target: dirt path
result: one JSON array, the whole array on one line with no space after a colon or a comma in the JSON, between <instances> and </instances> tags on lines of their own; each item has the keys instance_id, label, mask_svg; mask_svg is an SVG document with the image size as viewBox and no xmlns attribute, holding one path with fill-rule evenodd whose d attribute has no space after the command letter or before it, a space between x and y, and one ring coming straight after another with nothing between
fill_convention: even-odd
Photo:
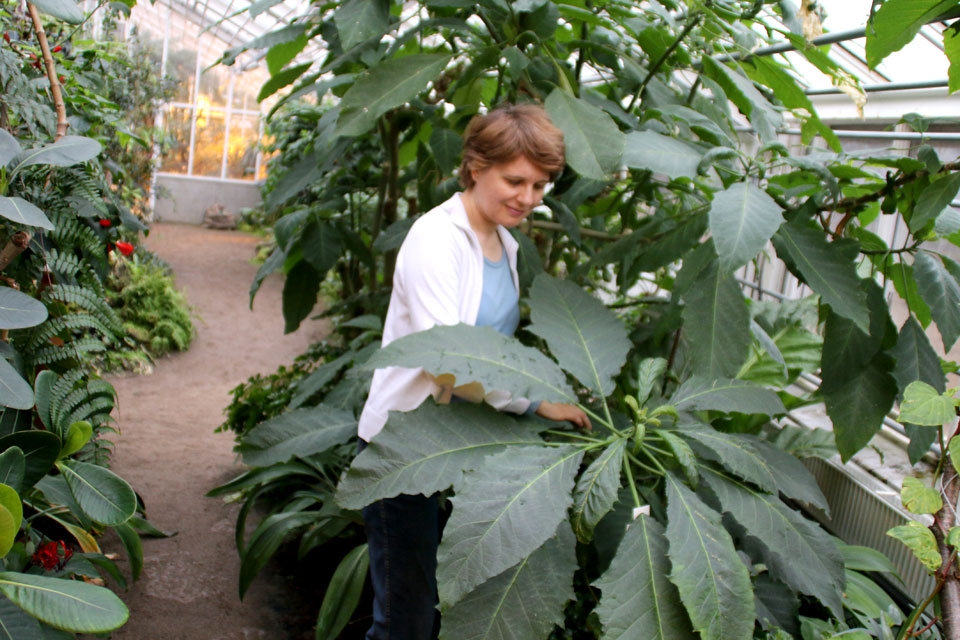
<instances>
[{"instance_id":1,"label":"dirt path","mask_svg":"<svg viewBox=\"0 0 960 640\"><path fill-rule=\"evenodd\" d=\"M288 362L322 336L323 328L316 322L305 324L298 332L284 337L280 307L282 280L276 275L268 279L259 292L253 312L248 309L248 290L256 268L249 263L258 239L248 235L174 224L156 224L145 244L173 267L178 285L200 316L197 338L188 352L161 359L152 375L111 378L118 392L121 435L117 437L113 469L130 482L144 499L149 519L160 529L180 532L170 539L144 539L144 572L128 592L120 594L130 609L130 622L112 636L118 640L247 640L308 638L318 604L291 601L292 586L272 567L254 582L241 604L237 594L239 563L234 541L234 524L238 507L204 496L205 492L241 472L232 450L232 435L213 433L230 399L228 391L256 372L267 373Z\"/></svg>"}]
</instances>

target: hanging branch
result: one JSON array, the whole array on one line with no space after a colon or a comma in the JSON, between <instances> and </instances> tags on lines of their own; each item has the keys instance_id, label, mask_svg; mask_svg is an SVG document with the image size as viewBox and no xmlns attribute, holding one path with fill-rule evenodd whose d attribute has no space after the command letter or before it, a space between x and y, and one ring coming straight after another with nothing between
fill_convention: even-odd
<instances>
[{"instance_id":1,"label":"hanging branch","mask_svg":"<svg viewBox=\"0 0 960 640\"><path fill-rule=\"evenodd\" d=\"M49 45L42 24L39 13L34 5L28 1L27 5L40 47L47 76L49 81L55 109L57 114L57 126L55 142L60 140L66 134L69 124L66 115L66 109Z\"/></svg>"},{"instance_id":2,"label":"hanging branch","mask_svg":"<svg viewBox=\"0 0 960 640\"><path fill-rule=\"evenodd\" d=\"M696 12L689 20L683 30L677 38L652 66L632 99L630 104L627 109L627 113L632 110L643 93L648 83L651 81L655 74L692 30L699 23L702 14Z\"/></svg>"}]
</instances>

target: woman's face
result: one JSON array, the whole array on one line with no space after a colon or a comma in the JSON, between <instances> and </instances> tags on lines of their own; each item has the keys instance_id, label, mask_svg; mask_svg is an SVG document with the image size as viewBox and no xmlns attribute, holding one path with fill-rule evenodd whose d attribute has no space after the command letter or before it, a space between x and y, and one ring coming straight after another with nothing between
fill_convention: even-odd
<instances>
[{"instance_id":1,"label":"woman's face","mask_svg":"<svg viewBox=\"0 0 960 640\"><path fill-rule=\"evenodd\" d=\"M475 183L469 190L470 196L476 207L476 213L479 219L474 221L486 229L491 229L498 225L506 227L514 227L524 220L541 201L546 187L549 181L549 175L529 160L526 156L520 155L510 161L492 165L484 169L474 169L472 173Z\"/></svg>"}]
</instances>

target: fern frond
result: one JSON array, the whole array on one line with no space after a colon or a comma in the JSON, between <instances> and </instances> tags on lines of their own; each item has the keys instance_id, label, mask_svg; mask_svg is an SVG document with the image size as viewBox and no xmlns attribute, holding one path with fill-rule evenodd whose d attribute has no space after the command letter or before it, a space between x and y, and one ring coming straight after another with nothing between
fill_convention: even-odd
<instances>
[{"instance_id":1,"label":"fern frond","mask_svg":"<svg viewBox=\"0 0 960 640\"><path fill-rule=\"evenodd\" d=\"M94 315L85 313L72 313L62 316L56 317L41 325L32 335L28 345L28 349L33 349L41 346L55 336L66 330L77 330L92 329L103 335L108 343L117 342L117 337L113 331Z\"/></svg>"},{"instance_id":2,"label":"fern frond","mask_svg":"<svg viewBox=\"0 0 960 640\"><path fill-rule=\"evenodd\" d=\"M43 294L43 300L48 301L56 301L75 306L94 315L115 334L123 334L123 325L116 313L98 293L82 286L59 284L55 284L46 289Z\"/></svg>"},{"instance_id":3,"label":"fern frond","mask_svg":"<svg viewBox=\"0 0 960 640\"><path fill-rule=\"evenodd\" d=\"M38 350L33 354L31 359L35 365L46 365L71 359L82 360L84 354L91 353L97 353L105 351L106 347L101 340L93 338L83 338L78 340L72 341L62 346L50 346Z\"/></svg>"},{"instance_id":4,"label":"fern frond","mask_svg":"<svg viewBox=\"0 0 960 640\"><path fill-rule=\"evenodd\" d=\"M98 417L102 418L109 415L115 406L111 399L100 397L84 403L77 407L69 416L64 424L68 425L78 421L85 420L94 423L99 423Z\"/></svg>"}]
</instances>

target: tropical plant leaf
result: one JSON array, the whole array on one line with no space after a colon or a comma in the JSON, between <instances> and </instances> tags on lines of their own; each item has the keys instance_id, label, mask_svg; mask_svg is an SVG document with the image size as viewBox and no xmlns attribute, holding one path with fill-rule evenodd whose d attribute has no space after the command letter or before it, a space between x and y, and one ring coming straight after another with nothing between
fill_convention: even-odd
<instances>
[{"instance_id":1,"label":"tropical plant leaf","mask_svg":"<svg viewBox=\"0 0 960 640\"><path fill-rule=\"evenodd\" d=\"M828 244L821 232L803 225L790 222L782 225L772 239L778 254L791 268L795 275L809 285L834 312L853 321L863 332L869 333L869 314L865 293L861 287L853 262L859 251L857 242L838 240Z\"/></svg>"},{"instance_id":2,"label":"tropical plant leaf","mask_svg":"<svg viewBox=\"0 0 960 640\"><path fill-rule=\"evenodd\" d=\"M502 451L509 444L538 444L542 441L537 434L537 425L501 413L484 404L461 403L448 405L438 405L428 400L415 410L408 412L392 412L383 429L355 459L339 487L336 497L337 503L346 508L359 509L377 500L404 494L430 495L458 483L464 473L478 468L487 456Z\"/></svg>"},{"instance_id":3,"label":"tropical plant leaf","mask_svg":"<svg viewBox=\"0 0 960 640\"><path fill-rule=\"evenodd\" d=\"M624 323L597 299L572 282L556 279L546 274L542 274L534 280L529 292L531 324L529 330L544 339L560 366L604 398L613 392L615 385L614 379L622 367L631 348Z\"/></svg>"},{"instance_id":4,"label":"tropical plant leaf","mask_svg":"<svg viewBox=\"0 0 960 640\"><path fill-rule=\"evenodd\" d=\"M58 463L58 468L64 476L72 494L84 512L94 520L106 526L116 526L125 522L136 512L137 497L130 485L122 478L104 467L74 460Z\"/></svg>"},{"instance_id":5,"label":"tropical plant leaf","mask_svg":"<svg viewBox=\"0 0 960 640\"><path fill-rule=\"evenodd\" d=\"M446 609L460 601L465 595L482 583L521 561L547 540L565 518L572 499L570 495L584 450L577 447L517 446L488 458L482 467L464 476L455 489L458 493L452 500L454 508L438 550L438 588L441 607Z\"/></svg>"},{"instance_id":6,"label":"tropical plant leaf","mask_svg":"<svg viewBox=\"0 0 960 640\"><path fill-rule=\"evenodd\" d=\"M285 323L284 333L290 333L299 328L301 322L310 315L316 304L320 285L323 277L307 260L303 259L296 263L287 274L282 291L282 310Z\"/></svg>"},{"instance_id":7,"label":"tropical plant leaf","mask_svg":"<svg viewBox=\"0 0 960 640\"><path fill-rule=\"evenodd\" d=\"M17 329L35 326L43 322L48 316L47 309L43 303L28 295L9 287L0 286L0 329Z\"/></svg>"},{"instance_id":8,"label":"tropical plant leaf","mask_svg":"<svg viewBox=\"0 0 960 640\"><path fill-rule=\"evenodd\" d=\"M61 458L67 457L80 450L91 438L93 434L93 428L90 422L84 421L78 421L69 425L66 434L64 435L62 447L59 456Z\"/></svg>"},{"instance_id":9,"label":"tropical plant leaf","mask_svg":"<svg viewBox=\"0 0 960 640\"><path fill-rule=\"evenodd\" d=\"M904 391L903 398L900 408L900 420L914 424L939 427L953 421L956 416L957 401L950 395L938 393L934 387L920 380L916 380L908 385Z\"/></svg>"},{"instance_id":10,"label":"tropical plant leaf","mask_svg":"<svg viewBox=\"0 0 960 640\"><path fill-rule=\"evenodd\" d=\"M666 477L668 555L672 564L670 579L677 587L694 629L706 640L750 638L754 626L755 612L751 582L747 569L740 559L729 535L721 524L721 516L706 505L674 476L670 473Z\"/></svg>"},{"instance_id":11,"label":"tropical plant leaf","mask_svg":"<svg viewBox=\"0 0 960 640\"><path fill-rule=\"evenodd\" d=\"M553 214L555 219L562 225L569 235L571 240L576 246L580 246L582 241L579 222L573 212L562 200L549 196L545 196L542 202L549 207Z\"/></svg>"},{"instance_id":12,"label":"tropical plant leaf","mask_svg":"<svg viewBox=\"0 0 960 640\"><path fill-rule=\"evenodd\" d=\"M952 0L885 0L873 15L867 30L866 55L869 67L874 68L888 55L900 49L912 40L923 25L956 5Z\"/></svg>"},{"instance_id":13,"label":"tropical plant leaf","mask_svg":"<svg viewBox=\"0 0 960 640\"><path fill-rule=\"evenodd\" d=\"M717 261L712 260L684 295L683 320L683 330L689 342L691 355L697 374L710 378L729 378L736 375L747 356L751 341L749 312L739 286L733 277L719 268Z\"/></svg>"},{"instance_id":14,"label":"tropical plant leaf","mask_svg":"<svg viewBox=\"0 0 960 640\"><path fill-rule=\"evenodd\" d=\"M369 556L367 544L361 544L354 548L341 560L329 582L319 611L315 636L316 640L336 640L349 621L359 602L369 567Z\"/></svg>"},{"instance_id":15,"label":"tropical plant leaf","mask_svg":"<svg viewBox=\"0 0 960 640\"><path fill-rule=\"evenodd\" d=\"M31 409L34 405L34 394L30 386L17 370L4 358L0 356L0 405L17 409Z\"/></svg>"},{"instance_id":16,"label":"tropical plant leaf","mask_svg":"<svg viewBox=\"0 0 960 640\"><path fill-rule=\"evenodd\" d=\"M382 35L389 26L389 3L382 0L350 0L339 6L334 14L334 19L343 49L347 50L373 37Z\"/></svg>"},{"instance_id":17,"label":"tropical plant leaf","mask_svg":"<svg viewBox=\"0 0 960 640\"><path fill-rule=\"evenodd\" d=\"M664 174L673 179L680 177L695 178L703 155L697 148L680 140L652 131L632 131L626 135L622 163L629 168L644 169Z\"/></svg>"},{"instance_id":18,"label":"tropical plant leaf","mask_svg":"<svg viewBox=\"0 0 960 640\"><path fill-rule=\"evenodd\" d=\"M399 58L392 58L380 63L358 78L342 98L340 104L341 111L337 124L337 134L343 136L357 136L365 133L374 126L378 118L389 110L402 105L416 96L433 80L437 78L451 58L447 54L412 54Z\"/></svg>"},{"instance_id":19,"label":"tropical plant leaf","mask_svg":"<svg viewBox=\"0 0 960 640\"><path fill-rule=\"evenodd\" d=\"M657 382L665 372L668 364L666 360L658 357L659 358L647 358L642 361L638 367L637 380L637 400L639 405L644 405L649 398Z\"/></svg>"},{"instance_id":20,"label":"tropical plant leaf","mask_svg":"<svg viewBox=\"0 0 960 640\"><path fill-rule=\"evenodd\" d=\"M275 76L301 52L309 42L306 34L302 34L301 36L292 41L279 43L269 48L265 55L268 70L271 76Z\"/></svg>"},{"instance_id":21,"label":"tropical plant leaf","mask_svg":"<svg viewBox=\"0 0 960 640\"><path fill-rule=\"evenodd\" d=\"M132 577L134 581L138 580L142 572L143 566L143 555L142 542L139 534L129 521L114 528L126 551Z\"/></svg>"},{"instance_id":22,"label":"tropical plant leaf","mask_svg":"<svg viewBox=\"0 0 960 640\"><path fill-rule=\"evenodd\" d=\"M571 513L571 525L579 540L585 543L592 541L595 526L612 508L617 500L621 482L622 465L627 441L624 437L610 445L591 463L578 479L574 492L573 507Z\"/></svg>"},{"instance_id":23,"label":"tropical plant leaf","mask_svg":"<svg viewBox=\"0 0 960 640\"><path fill-rule=\"evenodd\" d=\"M17 139L5 129L0 132L0 166L5 166L17 155L23 151Z\"/></svg>"},{"instance_id":24,"label":"tropical plant leaf","mask_svg":"<svg viewBox=\"0 0 960 640\"><path fill-rule=\"evenodd\" d=\"M104 633L122 626L128 619L129 613L122 601L110 589L78 581L6 571L0 574L0 592L16 605L38 620L57 628L76 633Z\"/></svg>"},{"instance_id":25,"label":"tropical plant leaf","mask_svg":"<svg viewBox=\"0 0 960 640\"><path fill-rule=\"evenodd\" d=\"M920 522L911 521L904 525L895 527L887 531L887 535L900 541L910 549L921 563L930 571L935 571L942 565L942 558L935 538L932 532Z\"/></svg>"},{"instance_id":26,"label":"tropical plant leaf","mask_svg":"<svg viewBox=\"0 0 960 640\"><path fill-rule=\"evenodd\" d=\"M322 222L311 222L304 230L301 237L301 244L304 259L312 265L322 277L335 265L342 252L342 243L339 233L332 225Z\"/></svg>"},{"instance_id":27,"label":"tropical plant leaf","mask_svg":"<svg viewBox=\"0 0 960 640\"><path fill-rule=\"evenodd\" d=\"M719 84L725 94L750 121L758 133L762 142L769 142L776 139L776 129L781 126L783 121L782 117L758 89L754 85L752 81L737 70L716 61L711 56L704 56L702 60L704 73Z\"/></svg>"},{"instance_id":28,"label":"tropical plant leaf","mask_svg":"<svg viewBox=\"0 0 960 640\"><path fill-rule=\"evenodd\" d=\"M681 384L669 401L680 411L709 410L727 412L753 413L773 415L781 414L786 411L781 400L774 392L749 382L731 379L709 379L698 376L693 376Z\"/></svg>"},{"instance_id":29,"label":"tropical plant leaf","mask_svg":"<svg viewBox=\"0 0 960 640\"><path fill-rule=\"evenodd\" d=\"M692 448L705 458L719 463L730 472L758 486L768 492L776 492L778 488L776 478L777 470L770 466L764 457L757 452L754 440L742 434L730 434L718 431L707 425L694 425L680 429L676 432L691 442Z\"/></svg>"},{"instance_id":30,"label":"tropical plant leaf","mask_svg":"<svg viewBox=\"0 0 960 640\"><path fill-rule=\"evenodd\" d=\"M293 83L308 70L312 66L313 62L306 62L286 69L282 69L272 74L270 78L262 85L257 97L257 101L261 102L283 88ZM275 46L283 46L290 43L283 43Z\"/></svg>"},{"instance_id":31,"label":"tropical plant leaf","mask_svg":"<svg viewBox=\"0 0 960 640\"><path fill-rule=\"evenodd\" d=\"M708 468L704 468L702 476L711 491L718 499L724 512L730 514L759 544L764 562L776 578L798 591L815 597L825 604L838 619L843 615L842 593L844 582L844 567L841 556L830 535L785 505L774 495L759 492L742 483L726 477Z\"/></svg>"},{"instance_id":32,"label":"tropical plant leaf","mask_svg":"<svg viewBox=\"0 0 960 640\"><path fill-rule=\"evenodd\" d=\"M39 10L56 18L72 24L79 24L83 22L85 18L84 13L74 0L39 0L31 3L36 5Z\"/></svg>"},{"instance_id":33,"label":"tropical plant leaf","mask_svg":"<svg viewBox=\"0 0 960 640\"><path fill-rule=\"evenodd\" d=\"M33 486L48 473L57 459L61 446L60 438L56 434L45 431L33 430L16 432L0 437L0 451L6 451L13 447L19 448L25 458L25 465L22 483L19 489L21 492Z\"/></svg>"},{"instance_id":34,"label":"tropical plant leaf","mask_svg":"<svg viewBox=\"0 0 960 640\"><path fill-rule=\"evenodd\" d=\"M452 374L456 379L457 386L470 382L479 382L487 392L499 389L509 389L515 396L554 402L577 403L576 396L566 382L566 376L558 366L537 350L523 345L489 327L477 327L460 323L452 326L439 326L409 335L394 341L373 355L361 368L369 370L390 366L421 367L433 375Z\"/></svg>"},{"instance_id":35,"label":"tropical plant leaf","mask_svg":"<svg viewBox=\"0 0 960 640\"><path fill-rule=\"evenodd\" d=\"M610 568L593 584L603 592L595 610L604 628L604 638L611 640L687 640L692 634L689 617L681 604L678 590L667 578L671 568L667 559L667 542L662 525L642 513L628 528Z\"/></svg>"},{"instance_id":36,"label":"tropical plant leaf","mask_svg":"<svg viewBox=\"0 0 960 640\"><path fill-rule=\"evenodd\" d=\"M24 167L39 164L45 164L57 166L69 166L90 160L99 155L102 150L100 143L93 139L81 136L64 136L58 141L50 145L24 151L17 155L11 163L10 175L17 173Z\"/></svg>"},{"instance_id":37,"label":"tropical plant leaf","mask_svg":"<svg viewBox=\"0 0 960 640\"><path fill-rule=\"evenodd\" d=\"M0 640L44 640L43 632L38 621L23 610L18 607L4 596L0 595Z\"/></svg>"},{"instance_id":38,"label":"tropical plant leaf","mask_svg":"<svg viewBox=\"0 0 960 640\"><path fill-rule=\"evenodd\" d=\"M287 536L297 530L308 525L320 517L316 511L288 511L270 515L262 521L251 536L248 544L241 552L241 564L239 582L239 595L242 600L252 581L273 555Z\"/></svg>"},{"instance_id":39,"label":"tropical plant leaf","mask_svg":"<svg viewBox=\"0 0 960 640\"><path fill-rule=\"evenodd\" d=\"M0 558L4 557L11 549L19 532L19 525L14 516L4 503L0 502Z\"/></svg>"},{"instance_id":40,"label":"tropical plant leaf","mask_svg":"<svg viewBox=\"0 0 960 640\"><path fill-rule=\"evenodd\" d=\"M960 173L951 173L930 183L920 194L914 206L909 225L910 230L915 233L923 229L926 224L937 219L949 206L960 190Z\"/></svg>"},{"instance_id":41,"label":"tropical plant leaf","mask_svg":"<svg viewBox=\"0 0 960 640\"><path fill-rule=\"evenodd\" d=\"M821 389L828 415L833 422L837 448L845 462L867 444L881 427L884 418L892 407L898 393L896 381L891 374L894 364L890 357L881 351L867 364L844 379L830 385L822 385Z\"/></svg>"},{"instance_id":42,"label":"tropical plant leaf","mask_svg":"<svg viewBox=\"0 0 960 640\"><path fill-rule=\"evenodd\" d=\"M921 296L930 308L931 314L940 332L945 351L949 352L960 335L960 285L939 260L924 250L920 250L915 254L913 272Z\"/></svg>"},{"instance_id":43,"label":"tropical plant leaf","mask_svg":"<svg viewBox=\"0 0 960 640\"><path fill-rule=\"evenodd\" d=\"M0 216L20 224L50 230L54 229L54 225L47 217L42 210L24 199L17 197L10 197L0 196Z\"/></svg>"},{"instance_id":44,"label":"tropical plant leaf","mask_svg":"<svg viewBox=\"0 0 960 640\"><path fill-rule=\"evenodd\" d=\"M504 638L519 640L541 640L549 635L555 625L563 625L563 605L575 596L572 583L576 567L576 541L565 521L557 528L557 535L549 539L529 556L497 576L484 582L442 615L440 638L455 640L498 640Z\"/></svg>"},{"instance_id":45,"label":"tropical plant leaf","mask_svg":"<svg viewBox=\"0 0 960 640\"><path fill-rule=\"evenodd\" d=\"M754 258L764 247L783 222L782 210L768 194L753 184L745 182L737 182L714 196L709 213L710 229L719 259L720 270L730 273Z\"/></svg>"},{"instance_id":46,"label":"tropical plant leaf","mask_svg":"<svg viewBox=\"0 0 960 640\"><path fill-rule=\"evenodd\" d=\"M895 576L899 573L897 567L882 553L872 548L868 547L838 543L838 548L842 557L845 568L849 570L872 572L888 572Z\"/></svg>"},{"instance_id":47,"label":"tropical plant leaf","mask_svg":"<svg viewBox=\"0 0 960 640\"><path fill-rule=\"evenodd\" d=\"M558 88L552 91L545 101L544 106L553 123L563 131L566 150L566 159L569 165L583 177L599 180L604 180L619 167L623 153L625 138L610 116L600 109Z\"/></svg>"},{"instance_id":48,"label":"tropical plant leaf","mask_svg":"<svg viewBox=\"0 0 960 640\"><path fill-rule=\"evenodd\" d=\"M294 457L304 457L315 454L347 441L356 434L357 422L351 412L321 404L313 407L291 410L259 424L244 434L238 449L247 465L263 467L287 461Z\"/></svg>"},{"instance_id":49,"label":"tropical plant leaf","mask_svg":"<svg viewBox=\"0 0 960 640\"><path fill-rule=\"evenodd\" d=\"M0 454L0 482L10 487L15 491L19 493L21 491L26 467L26 460L23 452L19 447L11 446Z\"/></svg>"},{"instance_id":50,"label":"tropical plant leaf","mask_svg":"<svg viewBox=\"0 0 960 640\"><path fill-rule=\"evenodd\" d=\"M793 501L817 508L829 516L830 512L830 507L815 478L803 463L792 453L785 451L779 447L758 438L745 436L748 440L751 448L762 457L769 469L775 470L774 477L778 491ZM814 444L821 453L826 453L827 447L822 444ZM825 430L820 430L826 432L823 437L828 437L832 440L831 434Z\"/></svg>"},{"instance_id":51,"label":"tropical plant leaf","mask_svg":"<svg viewBox=\"0 0 960 640\"><path fill-rule=\"evenodd\" d=\"M916 514L935 514L943 508L943 502L938 490L925 486L923 482L916 478L908 476L903 478L901 497L903 505L909 512Z\"/></svg>"}]
</instances>

